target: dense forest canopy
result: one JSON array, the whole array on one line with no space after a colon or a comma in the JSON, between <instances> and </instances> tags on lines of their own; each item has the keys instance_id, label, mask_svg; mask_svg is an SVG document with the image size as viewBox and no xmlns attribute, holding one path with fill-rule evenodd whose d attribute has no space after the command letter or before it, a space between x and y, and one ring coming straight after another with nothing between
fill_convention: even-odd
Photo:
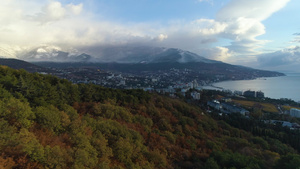
<instances>
[{"instance_id":1,"label":"dense forest canopy","mask_svg":"<svg viewBox=\"0 0 300 169\"><path fill-rule=\"evenodd\" d=\"M32 74L22 70L16 70L2 66L0 72L0 168L102 168L213 168L296 168L300 166L300 156L297 151L299 147L284 143L281 138L285 133L272 133L273 130L266 131L260 128L253 130L226 118L213 118L200 108L177 99L173 99L155 94L150 94L141 90L122 90L105 88L91 84L73 84L68 81L50 75ZM239 121L248 121L242 117L234 116ZM262 134L267 131L272 134Z\"/></svg>"}]
</instances>

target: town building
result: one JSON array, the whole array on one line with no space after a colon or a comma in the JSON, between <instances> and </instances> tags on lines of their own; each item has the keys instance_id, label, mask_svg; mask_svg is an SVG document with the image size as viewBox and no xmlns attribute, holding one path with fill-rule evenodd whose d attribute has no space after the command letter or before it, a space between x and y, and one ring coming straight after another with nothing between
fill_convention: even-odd
<instances>
[{"instance_id":1,"label":"town building","mask_svg":"<svg viewBox=\"0 0 300 169\"><path fill-rule=\"evenodd\" d=\"M247 97L251 97L264 98L265 97L263 92L261 91L254 91L248 90L244 92L243 95L243 96Z\"/></svg>"},{"instance_id":2,"label":"town building","mask_svg":"<svg viewBox=\"0 0 300 169\"><path fill-rule=\"evenodd\" d=\"M217 110L221 110L222 108L222 106L219 101L213 100L215 101L209 101L208 100L207 105Z\"/></svg>"},{"instance_id":3,"label":"town building","mask_svg":"<svg viewBox=\"0 0 300 169\"><path fill-rule=\"evenodd\" d=\"M199 87L199 85L197 81L198 80L194 80L192 83L192 84L191 88L195 89L195 88Z\"/></svg>"},{"instance_id":4,"label":"town building","mask_svg":"<svg viewBox=\"0 0 300 169\"><path fill-rule=\"evenodd\" d=\"M242 93L244 92L235 90L234 93L235 95L242 96L244 94Z\"/></svg>"},{"instance_id":5,"label":"town building","mask_svg":"<svg viewBox=\"0 0 300 169\"><path fill-rule=\"evenodd\" d=\"M225 102L232 102L232 99L227 97L225 97L221 99Z\"/></svg>"},{"instance_id":6,"label":"town building","mask_svg":"<svg viewBox=\"0 0 300 169\"><path fill-rule=\"evenodd\" d=\"M191 94L192 98L196 100L200 100L200 93L195 91L193 92L191 92Z\"/></svg>"},{"instance_id":7,"label":"town building","mask_svg":"<svg viewBox=\"0 0 300 169\"><path fill-rule=\"evenodd\" d=\"M263 92L261 91L257 91L256 93L256 97L259 98L264 98L265 97Z\"/></svg>"},{"instance_id":8,"label":"town building","mask_svg":"<svg viewBox=\"0 0 300 169\"><path fill-rule=\"evenodd\" d=\"M256 92L254 91L248 90L244 92L243 95L243 96L248 97L256 97Z\"/></svg>"},{"instance_id":9,"label":"town building","mask_svg":"<svg viewBox=\"0 0 300 169\"><path fill-rule=\"evenodd\" d=\"M288 121L273 120L266 120L263 122L275 125L279 125L283 127L287 127L291 129L299 129L300 127L300 125L297 123L292 123Z\"/></svg>"},{"instance_id":10,"label":"town building","mask_svg":"<svg viewBox=\"0 0 300 169\"><path fill-rule=\"evenodd\" d=\"M222 108L226 111L232 113L239 113L243 115L245 115L249 113L250 112L240 107L227 103L222 103Z\"/></svg>"},{"instance_id":11,"label":"town building","mask_svg":"<svg viewBox=\"0 0 300 169\"><path fill-rule=\"evenodd\" d=\"M291 108L293 109L290 109L290 116L300 118L300 110L295 108Z\"/></svg>"}]
</instances>

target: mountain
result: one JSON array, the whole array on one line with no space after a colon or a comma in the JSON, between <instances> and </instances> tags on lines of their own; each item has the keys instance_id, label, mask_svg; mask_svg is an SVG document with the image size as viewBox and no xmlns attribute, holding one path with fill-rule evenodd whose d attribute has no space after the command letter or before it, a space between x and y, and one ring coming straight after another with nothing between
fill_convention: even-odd
<instances>
[{"instance_id":1,"label":"mountain","mask_svg":"<svg viewBox=\"0 0 300 169\"><path fill-rule=\"evenodd\" d=\"M62 51L59 47L53 46L42 46L33 49L28 52L21 54L18 58L23 60L32 62L39 61L46 61L65 62L87 62L92 58L91 56L84 53L80 54L76 53L66 52Z\"/></svg>"},{"instance_id":2,"label":"mountain","mask_svg":"<svg viewBox=\"0 0 300 169\"><path fill-rule=\"evenodd\" d=\"M166 63L170 62L185 63L193 62L212 63L218 63L218 61L210 60L191 52L182 50L180 49L172 48L168 48L170 49L163 49L163 51L154 55L150 55L149 57L145 58L141 58L138 60L139 59L135 60L140 62L138 63Z\"/></svg>"},{"instance_id":3,"label":"mountain","mask_svg":"<svg viewBox=\"0 0 300 169\"><path fill-rule=\"evenodd\" d=\"M195 77L200 77L196 80L211 80L215 79L222 80L227 80L250 79L259 77L282 76L282 73L253 69L241 66L232 65L217 61L208 59L191 52L173 48L167 48L143 46L136 46L134 47L130 46L96 47L90 49L86 49L85 53L81 53L75 50L66 52L60 48L55 46L41 46L19 56L20 59L32 62L38 65L46 67L57 67L61 66L61 68L72 67L79 67L83 66L96 67L110 71L115 71L139 75L146 71L151 73L147 75L157 74L159 71L163 71L168 74L172 68L182 70L189 69L188 81Z\"/></svg>"},{"instance_id":4,"label":"mountain","mask_svg":"<svg viewBox=\"0 0 300 169\"><path fill-rule=\"evenodd\" d=\"M54 46L41 46L34 49L28 52L22 54L17 58L24 60L32 62L43 62L47 61L54 62L91 62L108 63L112 62L121 63L150 63L173 62L183 63L192 62L217 63L217 61L207 59L194 53L174 48L168 48L152 47L144 46L130 47L126 46L116 47L98 47L94 49L86 50L86 52L81 54L77 52L67 52L63 51L59 48ZM92 53L91 55L85 53Z\"/></svg>"},{"instance_id":5,"label":"mountain","mask_svg":"<svg viewBox=\"0 0 300 169\"><path fill-rule=\"evenodd\" d=\"M50 70L46 68L39 66L36 65L28 62L16 59L0 58L0 65L2 65L10 67L14 69L24 69L29 72L49 72Z\"/></svg>"},{"instance_id":6,"label":"mountain","mask_svg":"<svg viewBox=\"0 0 300 169\"><path fill-rule=\"evenodd\" d=\"M95 59L99 62L103 62L107 63L109 62L124 63L151 63L172 62L184 63L191 62L217 63L217 61L207 59L194 53L188 51L180 50L182 49L170 48L151 47L145 46L129 47L124 46L126 47L116 47L102 48L98 49L100 54L101 55Z\"/></svg>"}]
</instances>

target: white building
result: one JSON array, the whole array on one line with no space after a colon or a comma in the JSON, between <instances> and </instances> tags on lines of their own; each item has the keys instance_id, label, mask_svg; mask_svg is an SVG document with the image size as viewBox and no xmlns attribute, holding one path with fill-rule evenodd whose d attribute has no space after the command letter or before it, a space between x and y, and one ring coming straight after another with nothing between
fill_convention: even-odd
<instances>
[{"instance_id":1,"label":"white building","mask_svg":"<svg viewBox=\"0 0 300 169\"><path fill-rule=\"evenodd\" d=\"M236 90L235 89L234 94L241 96L243 95L243 91L240 91Z\"/></svg>"},{"instance_id":2,"label":"white building","mask_svg":"<svg viewBox=\"0 0 300 169\"><path fill-rule=\"evenodd\" d=\"M155 78L152 78L151 81L153 82L157 82L159 80Z\"/></svg>"},{"instance_id":3,"label":"white building","mask_svg":"<svg viewBox=\"0 0 300 169\"><path fill-rule=\"evenodd\" d=\"M200 85L198 84L197 80L194 80L192 83L192 84L191 88L195 89L196 88Z\"/></svg>"},{"instance_id":4,"label":"white building","mask_svg":"<svg viewBox=\"0 0 300 169\"><path fill-rule=\"evenodd\" d=\"M193 99L198 100L200 100L200 93L196 92L192 92L191 95L193 98Z\"/></svg>"},{"instance_id":5,"label":"white building","mask_svg":"<svg viewBox=\"0 0 300 169\"><path fill-rule=\"evenodd\" d=\"M290 109L290 116L300 118L300 110L295 108L291 108L293 109Z\"/></svg>"},{"instance_id":6,"label":"white building","mask_svg":"<svg viewBox=\"0 0 300 169\"><path fill-rule=\"evenodd\" d=\"M125 80L121 80L120 83L120 85L124 85L125 86L126 85L126 81Z\"/></svg>"},{"instance_id":7,"label":"white building","mask_svg":"<svg viewBox=\"0 0 300 169\"><path fill-rule=\"evenodd\" d=\"M207 105L217 110L221 110L222 108L222 106L219 101L213 100L215 101L209 101L208 100Z\"/></svg>"}]
</instances>

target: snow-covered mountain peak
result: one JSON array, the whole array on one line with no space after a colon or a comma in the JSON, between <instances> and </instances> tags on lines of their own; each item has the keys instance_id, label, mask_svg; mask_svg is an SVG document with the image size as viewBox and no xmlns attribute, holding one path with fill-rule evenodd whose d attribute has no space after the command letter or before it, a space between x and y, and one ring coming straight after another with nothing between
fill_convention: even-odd
<instances>
[{"instance_id":1,"label":"snow-covered mountain peak","mask_svg":"<svg viewBox=\"0 0 300 169\"><path fill-rule=\"evenodd\" d=\"M22 53L23 54L19 55L19 59L20 59L33 62L45 61L58 62L77 62L86 61L92 57L86 54L83 55L83 54L78 53L78 51L74 49L70 50L70 52L66 51L63 51L60 47L54 46L48 46L44 45L32 49L28 52L29 51Z\"/></svg>"},{"instance_id":2,"label":"snow-covered mountain peak","mask_svg":"<svg viewBox=\"0 0 300 169\"><path fill-rule=\"evenodd\" d=\"M52 53L60 51L61 51L63 50L59 47L55 46L43 46L39 47L35 49L37 53Z\"/></svg>"},{"instance_id":3,"label":"snow-covered mountain peak","mask_svg":"<svg viewBox=\"0 0 300 169\"><path fill-rule=\"evenodd\" d=\"M17 58L16 55L16 54L18 50L19 49L14 49L13 47L5 45L3 46L2 44L0 47L0 58Z\"/></svg>"},{"instance_id":4,"label":"snow-covered mountain peak","mask_svg":"<svg viewBox=\"0 0 300 169\"><path fill-rule=\"evenodd\" d=\"M106 62L129 63L151 63L174 62L182 63L195 62L216 63L217 61L207 59L194 53L180 49L176 48L151 47L147 46L110 46L108 47L102 46L85 49L80 49L81 53L79 50L72 48L65 50L57 46L46 45L42 45L37 47L29 49L24 50L21 52L17 52L6 50L0 47L0 57L2 52L2 57L16 58L27 61L34 62L44 61L57 62Z\"/></svg>"}]
</instances>

